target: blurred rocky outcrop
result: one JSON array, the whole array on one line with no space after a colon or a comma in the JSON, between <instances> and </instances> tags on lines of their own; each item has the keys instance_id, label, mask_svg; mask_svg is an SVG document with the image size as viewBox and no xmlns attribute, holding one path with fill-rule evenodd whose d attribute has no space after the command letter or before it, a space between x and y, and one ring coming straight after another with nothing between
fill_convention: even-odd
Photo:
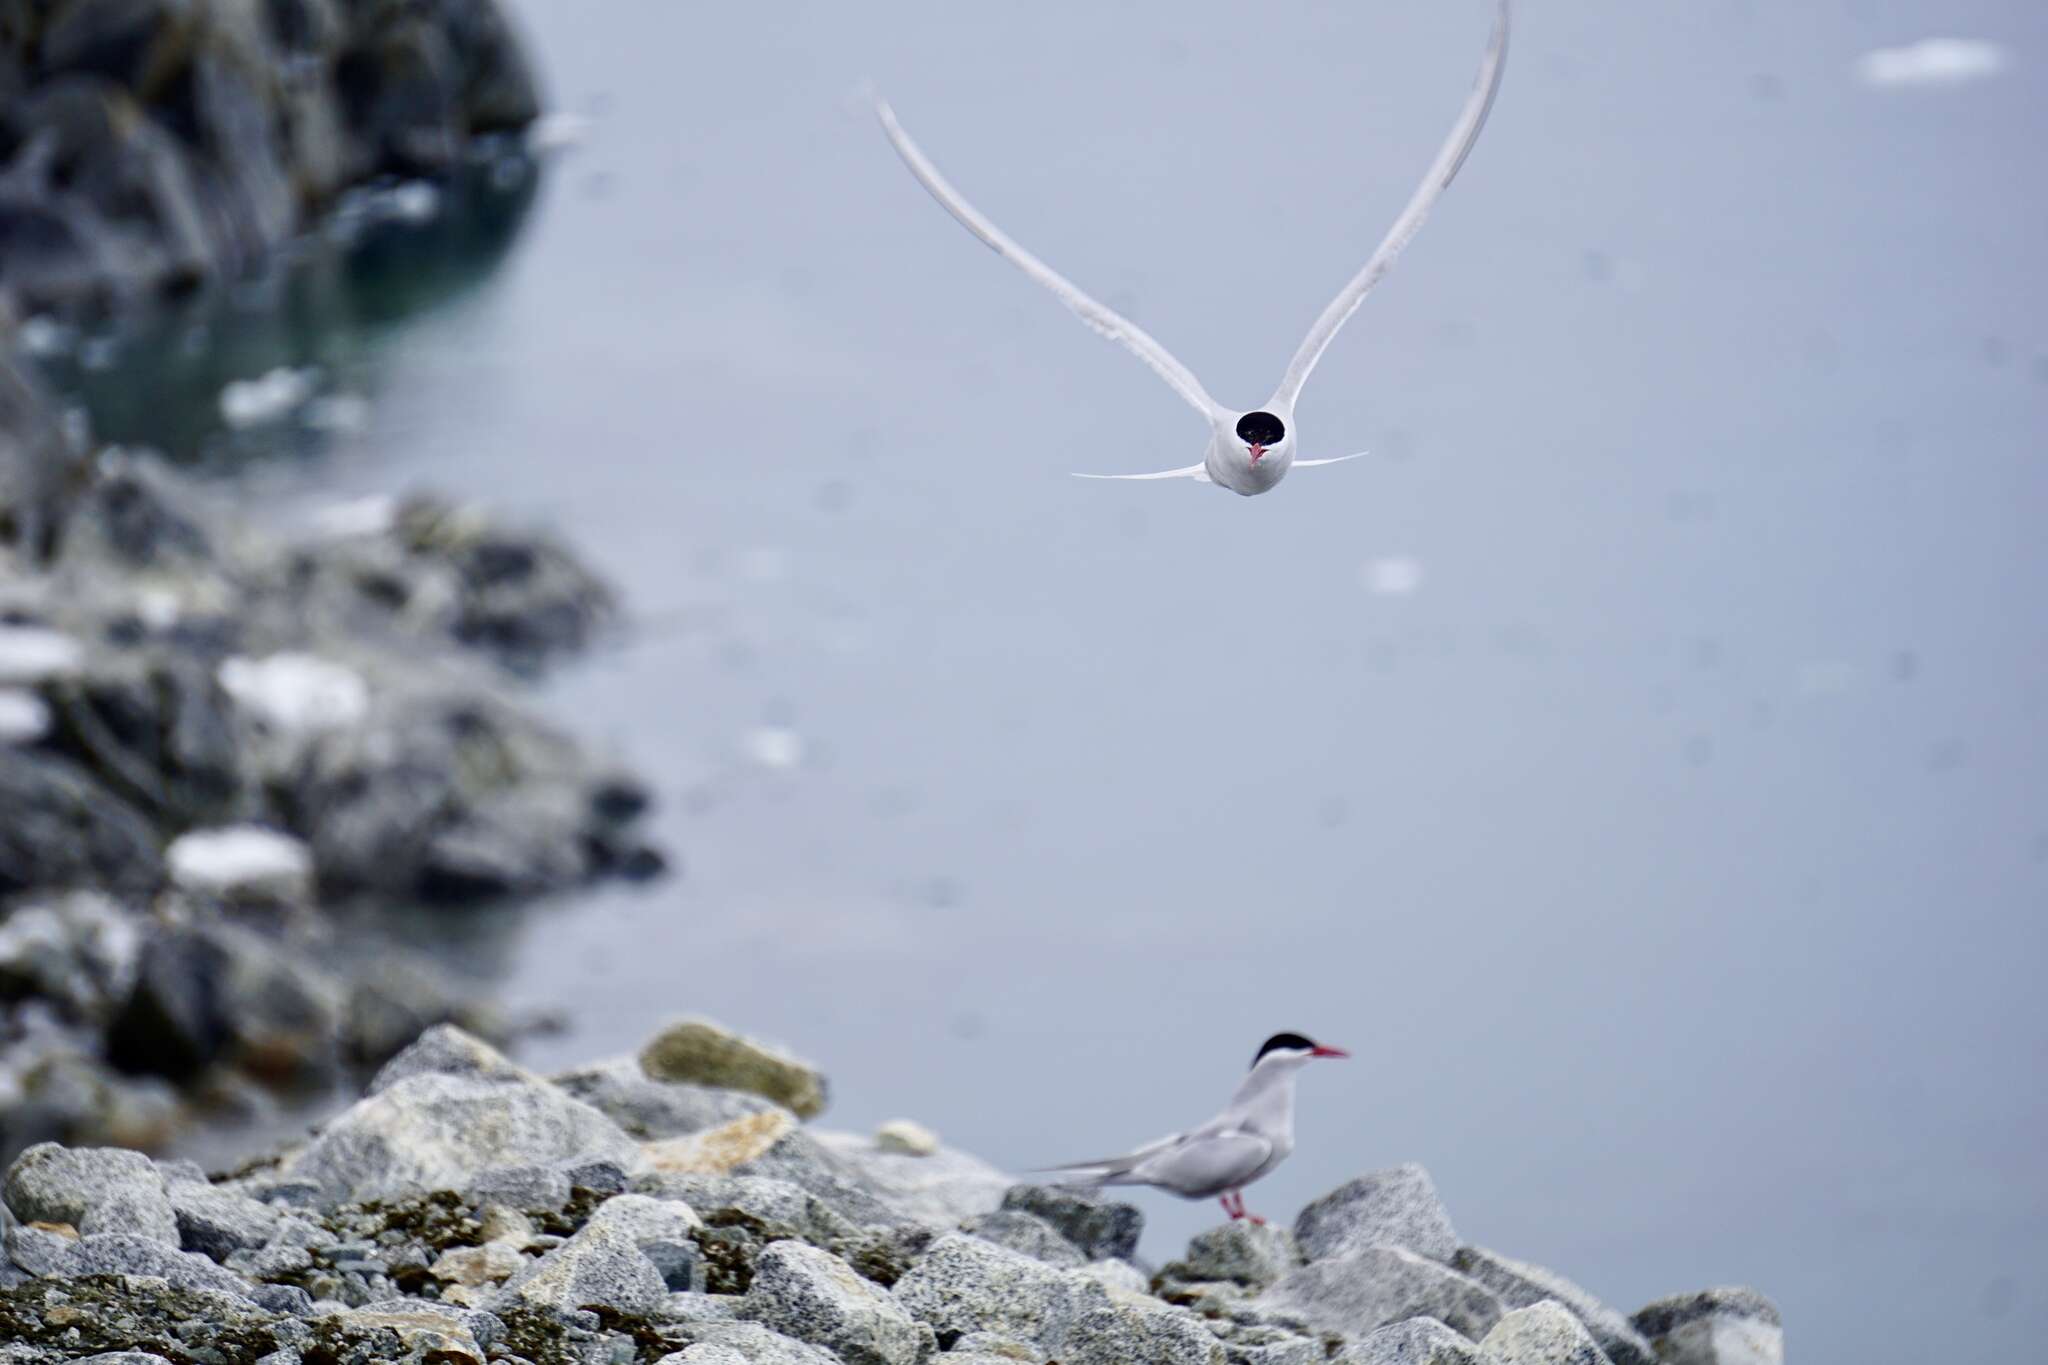
<instances>
[{"instance_id":1,"label":"blurred rocky outcrop","mask_svg":"<svg viewBox=\"0 0 2048 1365\"><path fill-rule=\"evenodd\" d=\"M0 289L28 310L100 306L193 286L246 269L314 219L345 187L379 177L437 175L457 166L479 135L520 129L537 117L539 102L531 67L495 0L15 0L0 7Z\"/></svg>"}]
</instances>

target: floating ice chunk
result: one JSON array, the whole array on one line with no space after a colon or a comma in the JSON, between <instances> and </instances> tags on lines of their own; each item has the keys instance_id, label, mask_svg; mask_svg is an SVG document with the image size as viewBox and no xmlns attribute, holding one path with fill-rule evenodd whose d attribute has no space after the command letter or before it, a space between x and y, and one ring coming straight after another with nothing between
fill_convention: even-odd
<instances>
[{"instance_id":1,"label":"floating ice chunk","mask_svg":"<svg viewBox=\"0 0 2048 1365\"><path fill-rule=\"evenodd\" d=\"M565 150L581 144L588 137L592 124L590 119L580 114L559 111L542 115L531 124L526 135L526 145L531 152L541 153Z\"/></svg>"},{"instance_id":2,"label":"floating ice chunk","mask_svg":"<svg viewBox=\"0 0 2048 1365\"><path fill-rule=\"evenodd\" d=\"M392 496L378 494L331 504L321 508L312 515L312 527L317 534L336 539L378 535L390 530L397 520L397 502Z\"/></svg>"},{"instance_id":3,"label":"floating ice chunk","mask_svg":"<svg viewBox=\"0 0 2048 1365\"><path fill-rule=\"evenodd\" d=\"M309 428L333 435L346 436L360 436L369 429L372 409L369 400L359 395L342 393L312 399L306 406L301 418Z\"/></svg>"},{"instance_id":4,"label":"floating ice chunk","mask_svg":"<svg viewBox=\"0 0 2048 1365\"><path fill-rule=\"evenodd\" d=\"M314 371L277 367L257 379L230 382L220 391L219 408L223 419L231 428L244 429L277 421L307 402L314 390Z\"/></svg>"},{"instance_id":5,"label":"floating ice chunk","mask_svg":"<svg viewBox=\"0 0 2048 1365\"><path fill-rule=\"evenodd\" d=\"M345 666L313 655L287 652L256 659L238 656L224 659L218 669L218 680L235 702L264 722L284 732L299 734L345 727L359 721L368 707L368 687L359 673Z\"/></svg>"},{"instance_id":6,"label":"floating ice chunk","mask_svg":"<svg viewBox=\"0 0 2048 1365\"><path fill-rule=\"evenodd\" d=\"M24 354L40 359L46 359L69 352L77 343L77 331L68 325L47 315L38 314L21 323L16 334L17 345Z\"/></svg>"},{"instance_id":7,"label":"floating ice chunk","mask_svg":"<svg viewBox=\"0 0 2048 1365\"><path fill-rule=\"evenodd\" d=\"M1416 591L1422 582L1423 571L1419 561L1403 556L1390 556L1368 562L1361 570L1361 581L1368 591L1378 596L1406 596Z\"/></svg>"},{"instance_id":8,"label":"floating ice chunk","mask_svg":"<svg viewBox=\"0 0 2048 1365\"><path fill-rule=\"evenodd\" d=\"M396 221L417 225L431 221L440 211L441 191L433 184L423 180L413 180L396 185L381 198L381 207L385 216Z\"/></svg>"},{"instance_id":9,"label":"floating ice chunk","mask_svg":"<svg viewBox=\"0 0 2048 1365\"><path fill-rule=\"evenodd\" d=\"M1972 39L1950 38L1929 38L1903 46L1873 50L1857 59L1857 73L1864 84L1881 89L1926 88L1958 86L1989 77L2002 70L2007 63L2006 52L1995 43Z\"/></svg>"},{"instance_id":10,"label":"floating ice chunk","mask_svg":"<svg viewBox=\"0 0 2048 1365\"><path fill-rule=\"evenodd\" d=\"M34 684L76 672L83 659L83 646L71 636L44 627L23 625L0 625L0 685Z\"/></svg>"},{"instance_id":11,"label":"floating ice chunk","mask_svg":"<svg viewBox=\"0 0 2048 1365\"><path fill-rule=\"evenodd\" d=\"M753 761L763 767L778 770L790 770L802 763L806 747L802 736L787 727L758 727L749 733L745 742L746 752Z\"/></svg>"},{"instance_id":12,"label":"floating ice chunk","mask_svg":"<svg viewBox=\"0 0 2048 1365\"><path fill-rule=\"evenodd\" d=\"M175 839L166 850L166 865L172 881L187 890L217 895L252 895L281 899L303 898L309 892L313 867L310 852L304 843L292 836L263 826L245 825L191 831Z\"/></svg>"},{"instance_id":13,"label":"floating ice chunk","mask_svg":"<svg viewBox=\"0 0 2048 1365\"><path fill-rule=\"evenodd\" d=\"M22 745L36 743L49 732L51 721L50 708L40 695L25 689L8 687L0 689L0 745Z\"/></svg>"}]
</instances>

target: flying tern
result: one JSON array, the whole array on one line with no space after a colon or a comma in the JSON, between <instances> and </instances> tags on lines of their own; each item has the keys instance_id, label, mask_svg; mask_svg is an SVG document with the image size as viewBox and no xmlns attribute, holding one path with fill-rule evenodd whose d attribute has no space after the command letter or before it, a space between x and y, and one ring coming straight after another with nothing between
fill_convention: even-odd
<instances>
[{"instance_id":1,"label":"flying tern","mask_svg":"<svg viewBox=\"0 0 2048 1365\"><path fill-rule=\"evenodd\" d=\"M955 190L901 126L889 105L877 97L873 100L880 123L902 160L930 194L974 235L1051 292L1090 327L1134 353L1210 423L1213 432L1202 463L1153 473L1113 475L1083 474L1078 477L1147 480L1186 478L1218 484L1244 496L1262 494L1277 485L1291 467L1335 464L1365 453L1318 459L1298 459L1293 410L1303 386L1332 339L1405 248L1470 154L1495 99L1504 69L1510 22L1510 0L1500 1L1475 88L1423 181L1371 257L1324 309L1292 357L1278 388L1262 407L1248 412L1227 408L1213 400L1191 371L1147 332L1080 289L1003 232Z\"/></svg>"},{"instance_id":2,"label":"flying tern","mask_svg":"<svg viewBox=\"0 0 2048 1365\"><path fill-rule=\"evenodd\" d=\"M1273 1035L1261 1047L1246 1078L1221 1113L1197 1127L1157 1140L1126 1155L1047 1168L1066 1184L1093 1186L1148 1185L1191 1199L1218 1197L1230 1218L1265 1222L1246 1210L1241 1190L1273 1169L1292 1152L1296 1073L1312 1059L1348 1057L1344 1050L1319 1044L1301 1034L1285 1032Z\"/></svg>"}]
</instances>

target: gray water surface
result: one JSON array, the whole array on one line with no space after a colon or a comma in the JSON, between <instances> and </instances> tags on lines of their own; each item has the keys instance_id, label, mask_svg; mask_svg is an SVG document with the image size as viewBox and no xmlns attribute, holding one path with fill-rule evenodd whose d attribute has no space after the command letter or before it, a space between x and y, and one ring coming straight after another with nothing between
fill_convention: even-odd
<instances>
[{"instance_id":1,"label":"gray water surface","mask_svg":"<svg viewBox=\"0 0 2048 1365\"><path fill-rule=\"evenodd\" d=\"M1415 1158L1432 1169L1466 1238L1561 1269L1620 1307L1717 1282L1753 1282L1780 1302L1800 1362L2022 1356L2048 1333L2047 962L2047 345L2039 136L2048 123L2048 10L2024 2L1649 6L1611 0L1527 4L1494 123L1432 224L1323 360L1298 412L1305 456L1375 452L1246 501L1194 484L1089 485L1067 475L1194 462L1205 432L1171 392L967 237L912 183L848 93L871 75L952 178L1014 235L1167 342L1224 402L1250 407L1406 198L1466 92L1488 21L1483 3L690 6L521 4L560 108L592 118L589 141L554 166L523 241L496 277L386 342L373 432L318 471L323 495L433 482L558 526L621 581L640 623L628 643L561 678L549 702L651 775L681 875L535 915L510 955L509 1002L566 1007L576 1027L534 1052L543 1064L626 1050L682 1010L790 1041L830 1072L844 1126L905 1114L1018 1168L1133 1143L1210 1113L1268 1032L1297 1028L1355 1052L1304 1076L1299 1151L1249 1202L1279 1216L1357 1171ZM1947 32L2003 44L2005 72L1957 89L1878 92L1855 77L1865 50ZM1145 1194L1155 1257L1219 1213Z\"/></svg>"}]
</instances>

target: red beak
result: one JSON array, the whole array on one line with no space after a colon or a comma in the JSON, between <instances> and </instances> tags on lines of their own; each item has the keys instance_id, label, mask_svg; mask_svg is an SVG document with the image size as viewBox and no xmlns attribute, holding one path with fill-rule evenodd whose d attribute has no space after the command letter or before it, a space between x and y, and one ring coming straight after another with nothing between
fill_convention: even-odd
<instances>
[{"instance_id":1,"label":"red beak","mask_svg":"<svg viewBox=\"0 0 2048 1365\"><path fill-rule=\"evenodd\" d=\"M1346 1051L1338 1048L1320 1045L1312 1047L1311 1057L1345 1059L1351 1055Z\"/></svg>"},{"instance_id":2,"label":"red beak","mask_svg":"<svg viewBox=\"0 0 2048 1365\"><path fill-rule=\"evenodd\" d=\"M1257 443L1253 443L1249 446L1251 463L1255 464L1261 459L1266 451L1266 446Z\"/></svg>"}]
</instances>

